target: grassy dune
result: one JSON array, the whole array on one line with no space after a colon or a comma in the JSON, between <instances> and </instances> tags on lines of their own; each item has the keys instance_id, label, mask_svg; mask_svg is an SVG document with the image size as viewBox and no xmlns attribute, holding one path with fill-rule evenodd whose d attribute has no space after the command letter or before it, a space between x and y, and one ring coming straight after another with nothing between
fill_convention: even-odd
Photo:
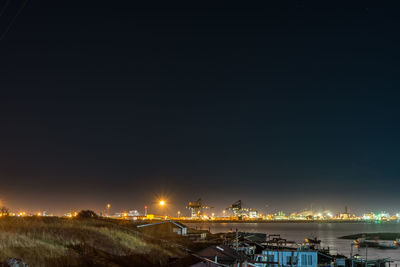
<instances>
[{"instance_id":1,"label":"grassy dune","mask_svg":"<svg viewBox=\"0 0 400 267\"><path fill-rule=\"evenodd\" d=\"M178 257L184 254L180 249L170 244L142 236L136 231L136 227L132 223L115 220L88 219L84 220L56 218L34 217L28 217L22 218L10 217L8 218L0 218L0 262L4 262L8 258L12 257L21 259L31 266L137 266L162 265L168 262L169 258Z\"/></svg>"}]
</instances>

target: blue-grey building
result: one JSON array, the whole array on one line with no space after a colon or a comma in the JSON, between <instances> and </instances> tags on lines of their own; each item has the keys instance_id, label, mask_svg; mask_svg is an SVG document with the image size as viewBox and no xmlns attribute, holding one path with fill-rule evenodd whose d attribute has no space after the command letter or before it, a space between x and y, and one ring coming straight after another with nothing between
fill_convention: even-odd
<instances>
[{"instance_id":1,"label":"blue-grey building","mask_svg":"<svg viewBox=\"0 0 400 267\"><path fill-rule=\"evenodd\" d=\"M262 253L255 256L255 261L256 261L255 265L261 267L267 267L265 266L272 267L292 266L303 267L318 267L319 257L325 257L325 255L320 255L319 251L313 250L305 250L299 249L297 250L283 249L281 250L263 250Z\"/></svg>"}]
</instances>

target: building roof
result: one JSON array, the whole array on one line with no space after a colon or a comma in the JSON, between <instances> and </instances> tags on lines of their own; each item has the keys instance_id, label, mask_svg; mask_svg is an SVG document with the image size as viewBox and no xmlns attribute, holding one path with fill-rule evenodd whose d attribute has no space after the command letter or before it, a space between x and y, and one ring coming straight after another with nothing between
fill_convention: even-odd
<instances>
[{"instance_id":1,"label":"building roof","mask_svg":"<svg viewBox=\"0 0 400 267\"><path fill-rule=\"evenodd\" d=\"M239 232L239 238L241 238L245 240L262 243L262 242L266 242L267 238L267 235L263 233L253 233L243 232Z\"/></svg>"},{"instance_id":2,"label":"building roof","mask_svg":"<svg viewBox=\"0 0 400 267\"><path fill-rule=\"evenodd\" d=\"M171 223L177 226L178 227L184 229L182 228L186 228L188 227L178 222L172 221L160 221L162 222L150 223L136 226L138 227L136 228L141 228L150 226L154 226L168 223Z\"/></svg>"},{"instance_id":3,"label":"building roof","mask_svg":"<svg viewBox=\"0 0 400 267\"><path fill-rule=\"evenodd\" d=\"M225 245L213 245L197 252L195 254L201 257L202 257L214 260L216 256L217 258L218 263L231 264L237 262L242 262L246 260L247 258L246 256L229 247Z\"/></svg>"},{"instance_id":4,"label":"building roof","mask_svg":"<svg viewBox=\"0 0 400 267\"><path fill-rule=\"evenodd\" d=\"M209 230L205 230L199 229L188 228L188 234L199 234L203 233L210 234L210 231Z\"/></svg>"},{"instance_id":5,"label":"building roof","mask_svg":"<svg viewBox=\"0 0 400 267\"><path fill-rule=\"evenodd\" d=\"M185 267L189 266L198 267L215 267L228 266L219 263L215 263L214 261L207 259L194 255L188 255L184 257L179 259L178 260L173 262L169 265L167 266L180 267Z\"/></svg>"}]
</instances>

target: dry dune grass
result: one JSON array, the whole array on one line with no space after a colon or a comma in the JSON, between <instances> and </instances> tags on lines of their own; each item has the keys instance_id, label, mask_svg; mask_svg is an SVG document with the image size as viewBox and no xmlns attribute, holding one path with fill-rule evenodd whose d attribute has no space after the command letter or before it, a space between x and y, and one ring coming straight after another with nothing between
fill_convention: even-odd
<instances>
[{"instance_id":1,"label":"dry dune grass","mask_svg":"<svg viewBox=\"0 0 400 267\"><path fill-rule=\"evenodd\" d=\"M22 259L31 266L116 266L160 265L166 263L170 257L176 257L184 254L177 249L172 247L166 247L167 244L144 238L135 231L135 227L131 224L95 219L79 220L73 219L35 217L28 217L22 218L10 217L0 219L0 262L4 262L8 258L12 257Z\"/></svg>"}]
</instances>

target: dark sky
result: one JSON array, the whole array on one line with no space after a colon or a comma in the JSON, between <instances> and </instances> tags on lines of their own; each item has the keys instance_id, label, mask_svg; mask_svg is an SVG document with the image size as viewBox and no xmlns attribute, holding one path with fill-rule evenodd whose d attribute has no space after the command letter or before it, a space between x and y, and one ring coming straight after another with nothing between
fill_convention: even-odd
<instances>
[{"instance_id":1,"label":"dark sky","mask_svg":"<svg viewBox=\"0 0 400 267\"><path fill-rule=\"evenodd\" d=\"M59 213L72 209L89 208L100 210L109 201L115 210L141 209L161 196L167 198L170 213L184 209L186 202L201 197L218 212L238 199L262 211L293 210L316 207L342 211L347 204L355 212L374 210L399 211L400 129L399 117L400 55L400 10L395 7L364 3L342 4L335 1L276 1L280 5L254 5L242 1L240 5L194 1L178 5L167 1L139 4L134 1L37 1L28 2L0 42L0 198L12 209L46 210ZM9 2L0 20L0 29L3 34L24 0Z\"/></svg>"}]
</instances>

